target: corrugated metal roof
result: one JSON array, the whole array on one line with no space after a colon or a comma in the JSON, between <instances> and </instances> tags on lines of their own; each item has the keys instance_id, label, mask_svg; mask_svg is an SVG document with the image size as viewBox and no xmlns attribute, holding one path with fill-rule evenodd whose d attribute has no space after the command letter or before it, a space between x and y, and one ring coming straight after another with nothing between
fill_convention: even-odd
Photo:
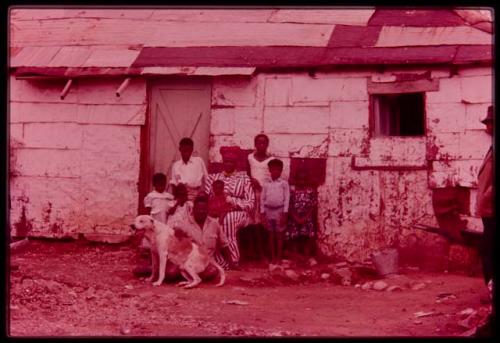
<instances>
[{"instance_id":1,"label":"corrugated metal roof","mask_svg":"<svg viewBox=\"0 0 500 343\"><path fill-rule=\"evenodd\" d=\"M16 74L31 73L48 73L52 75L92 75L117 75L124 72L132 74L173 73L217 73L236 68L319 66L330 65L381 64L492 62L492 35L482 26L491 24L491 13L487 11L440 9L375 9L371 8L349 9L262 9L78 9L45 9L41 10L19 9L12 11L11 46L10 66L16 68ZM248 73L247 69L236 72Z\"/></svg>"}]
</instances>

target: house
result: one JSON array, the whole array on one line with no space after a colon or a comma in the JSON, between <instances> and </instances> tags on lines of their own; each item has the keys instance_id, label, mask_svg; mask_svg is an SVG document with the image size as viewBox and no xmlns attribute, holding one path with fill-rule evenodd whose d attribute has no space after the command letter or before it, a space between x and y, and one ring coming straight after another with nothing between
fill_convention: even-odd
<instances>
[{"instance_id":1,"label":"house","mask_svg":"<svg viewBox=\"0 0 500 343\"><path fill-rule=\"evenodd\" d=\"M220 161L219 147L232 144L251 150L255 134L262 132L270 136L270 152L285 161L285 177L290 174L290 164L311 163L319 169L319 245L324 254L354 261L364 260L375 250L389 246L432 246L433 239L413 226L420 222L450 230L450 222L465 214L473 224L477 170L491 142L480 122L492 100L492 9L295 8L189 8L16 8L10 10L9 118L10 124L10 219L12 236L59 237L90 233L129 234L129 222L137 214L154 172L167 172L172 161L179 157L176 147L181 136L192 136L196 151L207 163ZM439 220L444 204L453 204L451 217Z\"/></svg>"}]
</instances>

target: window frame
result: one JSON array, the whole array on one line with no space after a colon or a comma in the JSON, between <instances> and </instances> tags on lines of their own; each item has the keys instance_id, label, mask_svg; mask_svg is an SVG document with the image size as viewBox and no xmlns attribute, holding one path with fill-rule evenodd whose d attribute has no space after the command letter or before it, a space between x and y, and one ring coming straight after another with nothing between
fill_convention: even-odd
<instances>
[{"instance_id":1,"label":"window frame","mask_svg":"<svg viewBox=\"0 0 500 343\"><path fill-rule=\"evenodd\" d=\"M370 137L419 137L426 136L427 132L426 107L426 92L422 91L418 91L414 92L405 92L383 93L369 93L369 123ZM379 101L376 97L393 96L400 96L406 94L421 94L422 98L422 134L404 135L399 134L397 135L385 134L381 133L380 126L380 114L376 112L380 110ZM388 130L390 131L390 117L385 126L389 126Z\"/></svg>"}]
</instances>

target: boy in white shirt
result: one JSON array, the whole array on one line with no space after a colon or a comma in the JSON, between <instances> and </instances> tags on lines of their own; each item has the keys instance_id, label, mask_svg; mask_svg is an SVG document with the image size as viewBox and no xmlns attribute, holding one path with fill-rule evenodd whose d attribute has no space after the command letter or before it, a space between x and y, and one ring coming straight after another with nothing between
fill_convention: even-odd
<instances>
[{"instance_id":1,"label":"boy in white shirt","mask_svg":"<svg viewBox=\"0 0 500 343\"><path fill-rule=\"evenodd\" d=\"M176 186L179 184L183 184L186 186L188 194L188 200L193 201L195 197L199 194L201 190L208 173L204 162L202 158L197 156L192 156L194 145L192 139L185 137L180 140L179 146L179 150L181 154L181 158L173 163L171 173L171 179L170 184Z\"/></svg>"},{"instance_id":2,"label":"boy in white shirt","mask_svg":"<svg viewBox=\"0 0 500 343\"><path fill-rule=\"evenodd\" d=\"M260 212L262 217L262 221L264 225L269 232L269 247L271 259L271 263L275 263L279 262L282 256L283 244L287 217L289 206L290 194L289 185L287 181L281 178L281 174L283 169L283 162L278 159L273 159L268 162L268 168L272 179L264 182L262 189L261 195Z\"/></svg>"}]
</instances>

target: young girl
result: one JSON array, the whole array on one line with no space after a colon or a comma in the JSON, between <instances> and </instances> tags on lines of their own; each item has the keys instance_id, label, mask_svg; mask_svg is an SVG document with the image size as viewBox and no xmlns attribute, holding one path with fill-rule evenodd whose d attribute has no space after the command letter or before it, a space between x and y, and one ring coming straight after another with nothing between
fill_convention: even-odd
<instances>
[{"instance_id":1,"label":"young girl","mask_svg":"<svg viewBox=\"0 0 500 343\"><path fill-rule=\"evenodd\" d=\"M181 222L186 221L192 212L193 205L192 201L188 201L188 192L187 187L183 184L179 184L174 187L174 191L175 203L173 207L168 211L168 215L167 224L171 225L175 225L176 222Z\"/></svg>"},{"instance_id":2,"label":"young girl","mask_svg":"<svg viewBox=\"0 0 500 343\"><path fill-rule=\"evenodd\" d=\"M221 225L226 214L231 208L231 204L226 201L226 195L224 192L224 182L221 180L215 180L212 184L212 192L209 198L208 203L208 214L209 216L218 218Z\"/></svg>"},{"instance_id":3,"label":"young girl","mask_svg":"<svg viewBox=\"0 0 500 343\"><path fill-rule=\"evenodd\" d=\"M317 194L314 188L307 186L307 171L302 169L298 169L295 175L295 187L291 188L290 197L288 225L286 234L287 238L292 244L292 248L295 253L301 253L305 258L312 257L314 252L316 229L316 224Z\"/></svg>"},{"instance_id":4,"label":"young girl","mask_svg":"<svg viewBox=\"0 0 500 343\"><path fill-rule=\"evenodd\" d=\"M255 151L248 155L248 175L250 176L255 195L255 211L253 215L253 220L252 235L255 240L254 244L256 248L255 254L259 255L255 257L259 258L264 257L264 243L262 235L262 226L260 212L260 200L262 189L264 183L271 180L271 178L268 166L268 162L273 158L267 151L269 144L269 139L267 135L263 134L259 134L255 136L254 141Z\"/></svg>"},{"instance_id":5,"label":"young girl","mask_svg":"<svg viewBox=\"0 0 500 343\"><path fill-rule=\"evenodd\" d=\"M166 175L162 173L155 173L152 178L154 190L146 195L144 199L144 205L146 209L149 209L149 214L155 219L161 222L166 223L167 212L172 205L173 207L174 196L166 191Z\"/></svg>"}]
</instances>

